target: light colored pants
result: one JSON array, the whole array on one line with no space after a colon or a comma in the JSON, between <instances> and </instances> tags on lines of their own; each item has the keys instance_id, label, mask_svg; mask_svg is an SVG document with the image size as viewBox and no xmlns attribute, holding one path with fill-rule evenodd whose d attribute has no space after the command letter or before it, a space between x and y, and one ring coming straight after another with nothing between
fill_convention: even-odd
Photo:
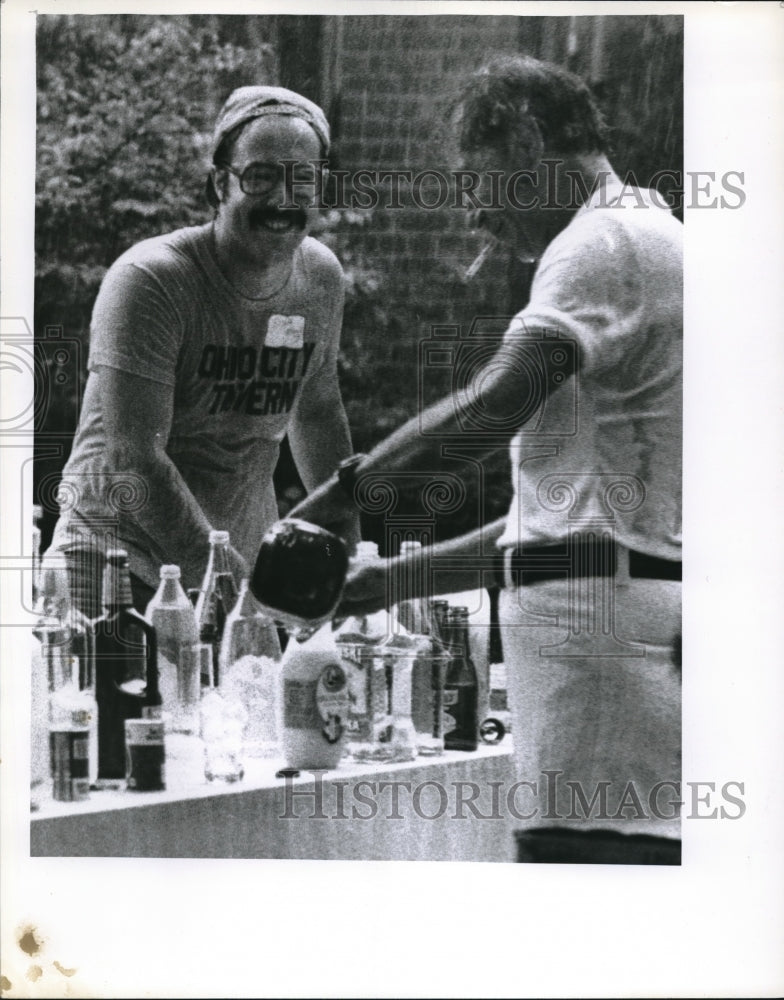
<instances>
[{"instance_id":1,"label":"light colored pants","mask_svg":"<svg viewBox=\"0 0 784 1000\"><path fill-rule=\"evenodd\" d=\"M559 826L574 829L608 829L676 838L680 836L681 724L680 666L674 662L674 639L680 633L681 583L625 577L548 581L502 591L499 604L518 776L532 785L522 787L516 797L520 828Z\"/></svg>"}]
</instances>

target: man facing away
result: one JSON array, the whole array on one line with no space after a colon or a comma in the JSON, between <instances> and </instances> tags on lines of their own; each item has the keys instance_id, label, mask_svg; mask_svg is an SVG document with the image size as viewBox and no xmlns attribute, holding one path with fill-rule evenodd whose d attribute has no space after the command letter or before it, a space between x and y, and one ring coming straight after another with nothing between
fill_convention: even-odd
<instances>
[{"instance_id":1,"label":"man facing away","mask_svg":"<svg viewBox=\"0 0 784 1000\"><path fill-rule=\"evenodd\" d=\"M54 547L82 552L81 569L94 611L99 598L101 555L111 543L129 551L135 605L143 609L157 584L161 564L178 563L185 587L198 586L206 564L211 528L230 532L230 564L237 578L249 575L264 531L278 518L272 476L285 434L306 490L323 481L352 448L338 384L337 359L344 295L342 267L328 248L307 235L330 143L329 126L319 106L283 87L242 87L230 96L216 120L207 193L215 212L213 221L141 242L122 255L106 273L92 315L88 380L77 434L62 478L61 513L53 538ZM351 514L343 529L350 543L358 536L358 520ZM96 557L84 561L84 547Z\"/></svg>"},{"instance_id":2,"label":"man facing away","mask_svg":"<svg viewBox=\"0 0 784 1000\"><path fill-rule=\"evenodd\" d=\"M368 474L433 471L443 466L442 447L469 438L473 457L509 441L514 494L508 517L414 556L427 562L427 571L409 572L407 579L428 579L430 591L472 589L493 548L501 592L499 604L518 772L518 858L527 862L680 863L680 630L682 318L682 228L655 192L623 185L607 159L607 135L602 118L584 82L559 67L521 56L497 61L471 77L463 93L457 127L465 167L503 172L498 209L484 212L483 223L521 257L538 261L528 304L510 323L496 356L470 381L393 433L354 468L354 481ZM358 567L349 579L341 605L344 613L370 612L387 603L388 578L399 559ZM350 507L355 491L345 473L312 493L291 514L326 523Z\"/></svg>"}]
</instances>

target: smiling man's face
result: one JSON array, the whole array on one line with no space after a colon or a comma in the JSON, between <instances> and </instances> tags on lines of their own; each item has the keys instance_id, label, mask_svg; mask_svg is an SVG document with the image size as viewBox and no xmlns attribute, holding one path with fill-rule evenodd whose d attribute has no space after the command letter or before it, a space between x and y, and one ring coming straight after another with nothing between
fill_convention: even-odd
<instances>
[{"instance_id":1,"label":"smiling man's face","mask_svg":"<svg viewBox=\"0 0 784 1000\"><path fill-rule=\"evenodd\" d=\"M290 258L306 236L318 191L315 185L316 168L310 165L322 157L321 143L313 130L304 120L291 116L271 115L256 119L243 128L231 154L230 170L217 168L216 185L220 195L219 215L226 233L245 255L258 259L261 266ZM248 194L241 189L240 176L251 164L258 177L269 179L262 194ZM282 161L297 161L297 165L284 171ZM293 177L298 183L287 189L286 180ZM293 203L296 207L279 208Z\"/></svg>"}]
</instances>

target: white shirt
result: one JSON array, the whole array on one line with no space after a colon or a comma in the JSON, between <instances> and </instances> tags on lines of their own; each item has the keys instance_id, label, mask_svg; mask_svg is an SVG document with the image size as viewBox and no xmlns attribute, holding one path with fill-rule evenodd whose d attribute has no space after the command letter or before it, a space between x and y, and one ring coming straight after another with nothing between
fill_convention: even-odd
<instances>
[{"instance_id":1,"label":"white shirt","mask_svg":"<svg viewBox=\"0 0 784 1000\"><path fill-rule=\"evenodd\" d=\"M500 547L523 543L541 545L560 542L576 531L612 530L619 543L650 555L679 561L681 540L682 403L682 225L666 210L655 206L648 192L628 188L598 191L546 249L533 280L529 304L512 322L504 338L511 343L523 338L548 352L559 348L558 339L574 340L583 362L576 376L568 379L522 427L510 444L514 497Z\"/></svg>"}]
</instances>

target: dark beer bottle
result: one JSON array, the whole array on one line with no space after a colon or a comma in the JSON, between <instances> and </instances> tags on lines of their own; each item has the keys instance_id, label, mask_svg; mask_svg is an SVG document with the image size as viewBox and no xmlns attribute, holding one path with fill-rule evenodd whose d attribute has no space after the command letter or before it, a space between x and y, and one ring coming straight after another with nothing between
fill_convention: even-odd
<instances>
[{"instance_id":1,"label":"dark beer bottle","mask_svg":"<svg viewBox=\"0 0 784 1000\"><path fill-rule=\"evenodd\" d=\"M445 676L443 700L445 716L454 719L454 724L450 729L448 718L445 724L444 745L447 750L475 751L478 744L478 686L477 673L471 657L468 636L468 608L457 607L447 610L444 631L444 640L452 655Z\"/></svg>"},{"instance_id":2,"label":"dark beer bottle","mask_svg":"<svg viewBox=\"0 0 784 1000\"><path fill-rule=\"evenodd\" d=\"M157 649L155 629L133 608L127 552L121 548L107 551L103 580L103 598L104 614L95 621L95 684L98 709L98 782L124 779L126 772L125 719L154 717L161 709L157 664Z\"/></svg>"}]
</instances>

